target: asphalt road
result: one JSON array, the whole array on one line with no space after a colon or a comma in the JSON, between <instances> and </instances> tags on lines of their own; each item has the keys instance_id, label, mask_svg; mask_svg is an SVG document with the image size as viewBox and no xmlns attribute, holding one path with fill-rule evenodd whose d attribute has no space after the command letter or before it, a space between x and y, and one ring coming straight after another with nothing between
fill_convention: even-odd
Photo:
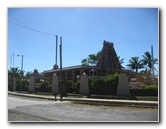
<instances>
[{"instance_id":1,"label":"asphalt road","mask_svg":"<svg viewBox=\"0 0 166 129\"><path fill-rule=\"evenodd\" d=\"M158 122L158 109L136 108L128 107L124 107L102 106L92 106L88 105L74 104L70 102L66 102L54 101L25 98L13 96L9 96L8 99L8 121L13 122L21 122L19 121L27 122L31 121L32 122L36 121L39 122L39 121L44 122L42 121L51 122L82 122Z\"/></svg>"}]
</instances>

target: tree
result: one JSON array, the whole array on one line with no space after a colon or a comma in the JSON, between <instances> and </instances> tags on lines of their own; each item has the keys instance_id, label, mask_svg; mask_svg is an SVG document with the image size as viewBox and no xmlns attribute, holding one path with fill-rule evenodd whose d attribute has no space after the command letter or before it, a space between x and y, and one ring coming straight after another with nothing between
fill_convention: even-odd
<instances>
[{"instance_id":1,"label":"tree","mask_svg":"<svg viewBox=\"0 0 166 129\"><path fill-rule=\"evenodd\" d=\"M141 61L143 61L143 65L147 66L147 68L148 66L151 72L152 69L152 63L157 64L158 59L156 58L153 59L153 63L152 60L152 56L151 55L148 51L144 53L145 54L141 56L143 56L143 60Z\"/></svg>"},{"instance_id":2,"label":"tree","mask_svg":"<svg viewBox=\"0 0 166 129\"><path fill-rule=\"evenodd\" d=\"M100 51L98 52L96 53L98 54L90 54L89 53L88 58L86 58L81 61L82 65L90 65L95 66L98 62L99 57L101 53L101 51Z\"/></svg>"},{"instance_id":3,"label":"tree","mask_svg":"<svg viewBox=\"0 0 166 129\"><path fill-rule=\"evenodd\" d=\"M131 57L130 61L129 59L129 64L126 65L129 66L132 70L136 70L136 73L138 73L138 69L144 68L144 64L143 64L142 60L139 60L139 57L135 56L136 57Z\"/></svg>"},{"instance_id":4,"label":"tree","mask_svg":"<svg viewBox=\"0 0 166 129\"><path fill-rule=\"evenodd\" d=\"M10 68L12 69L8 70L8 77L20 77L20 69L19 71L18 67L14 68Z\"/></svg>"},{"instance_id":5,"label":"tree","mask_svg":"<svg viewBox=\"0 0 166 129\"><path fill-rule=\"evenodd\" d=\"M86 58L81 61L82 65L84 65L88 66L89 64L87 59Z\"/></svg>"},{"instance_id":6,"label":"tree","mask_svg":"<svg viewBox=\"0 0 166 129\"><path fill-rule=\"evenodd\" d=\"M146 75L150 73L150 71L146 68L145 70L141 70L139 73Z\"/></svg>"},{"instance_id":7,"label":"tree","mask_svg":"<svg viewBox=\"0 0 166 129\"><path fill-rule=\"evenodd\" d=\"M28 77L30 77L33 73L31 71L27 71L29 72L26 72L25 76Z\"/></svg>"},{"instance_id":8,"label":"tree","mask_svg":"<svg viewBox=\"0 0 166 129\"><path fill-rule=\"evenodd\" d=\"M121 65L124 63L124 58L120 59L120 56L118 57L120 68L125 68Z\"/></svg>"},{"instance_id":9,"label":"tree","mask_svg":"<svg viewBox=\"0 0 166 129\"><path fill-rule=\"evenodd\" d=\"M96 54L89 54L91 55L87 55L89 56L88 59L88 63L92 65L93 66L97 64L98 60L98 58Z\"/></svg>"}]
</instances>

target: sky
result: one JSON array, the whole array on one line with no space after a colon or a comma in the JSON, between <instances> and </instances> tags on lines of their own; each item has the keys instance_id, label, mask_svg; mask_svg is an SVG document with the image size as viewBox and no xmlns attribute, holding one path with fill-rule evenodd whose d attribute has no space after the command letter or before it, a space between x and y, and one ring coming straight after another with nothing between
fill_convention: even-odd
<instances>
[{"instance_id":1,"label":"sky","mask_svg":"<svg viewBox=\"0 0 166 129\"><path fill-rule=\"evenodd\" d=\"M8 8L8 69L13 66L21 69L21 57L16 55L23 55L23 69L26 73L28 71L32 71L37 68L39 72L52 69L55 62L55 52L56 40L55 35L59 36L58 37L58 44L60 44L60 37L62 37L62 66L65 67L77 65L81 65L81 60L88 57L89 54L95 54L102 49L104 40L114 43L114 47L117 54L121 59L124 58L124 63L121 65L125 67L129 63L129 59L134 56L138 56L141 60L143 54L147 51L151 52L151 45L153 45L153 49L154 57L158 59L158 52L159 46L158 42L159 38L158 17L158 8ZM58 45L58 66L59 64L59 47ZM158 69L158 65L154 66ZM14 63L13 60L13 54L14 56Z\"/></svg>"}]
</instances>

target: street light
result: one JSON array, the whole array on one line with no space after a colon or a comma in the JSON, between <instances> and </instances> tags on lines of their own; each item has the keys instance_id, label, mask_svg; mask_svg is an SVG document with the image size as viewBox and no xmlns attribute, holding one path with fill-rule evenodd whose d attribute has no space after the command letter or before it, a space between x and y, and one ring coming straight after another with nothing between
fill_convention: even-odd
<instances>
[{"instance_id":1,"label":"street light","mask_svg":"<svg viewBox=\"0 0 166 129\"><path fill-rule=\"evenodd\" d=\"M16 56L21 56L22 57L21 66L21 84L20 91L22 91L22 83L23 71L23 55L18 55Z\"/></svg>"}]
</instances>

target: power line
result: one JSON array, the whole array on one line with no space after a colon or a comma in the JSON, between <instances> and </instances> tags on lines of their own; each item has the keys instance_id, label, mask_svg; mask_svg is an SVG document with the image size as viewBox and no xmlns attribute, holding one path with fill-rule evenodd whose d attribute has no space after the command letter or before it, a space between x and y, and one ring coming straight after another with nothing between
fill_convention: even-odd
<instances>
[{"instance_id":1,"label":"power line","mask_svg":"<svg viewBox=\"0 0 166 129\"><path fill-rule=\"evenodd\" d=\"M19 23L19 24L11 22L8 22L17 26L18 26L28 29L41 33L51 35L56 35L51 33L50 33L39 30L33 28L29 26L24 23L23 23L20 21L12 17L8 17L14 20ZM21 25L20 26L20 24L21 24Z\"/></svg>"},{"instance_id":2,"label":"power line","mask_svg":"<svg viewBox=\"0 0 166 129\"><path fill-rule=\"evenodd\" d=\"M55 37L55 34L50 33L42 31L36 29L30 28L32 27L27 27L16 23L10 22L8 22L15 25L21 27L31 30L37 32L50 35L54 35Z\"/></svg>"}]
</instances>

